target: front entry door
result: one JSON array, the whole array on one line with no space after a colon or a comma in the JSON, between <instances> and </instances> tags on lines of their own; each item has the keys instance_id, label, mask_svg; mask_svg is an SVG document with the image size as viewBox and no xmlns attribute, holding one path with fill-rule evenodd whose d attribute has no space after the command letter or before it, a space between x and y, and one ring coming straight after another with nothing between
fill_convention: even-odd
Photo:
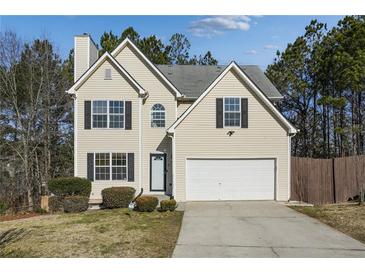
<instances>
[{"instance_id":1,"label":"front entry door","mask_svg":"<svg viewBox=\"0 0 365 274\"><path fill-rule=\"evenodd\" d=\"M164 154L151 154L150 159L150 190L153 191L165 191L166 187L165 181L166 159L166 155Z\"/></svg>"}]
</instances>

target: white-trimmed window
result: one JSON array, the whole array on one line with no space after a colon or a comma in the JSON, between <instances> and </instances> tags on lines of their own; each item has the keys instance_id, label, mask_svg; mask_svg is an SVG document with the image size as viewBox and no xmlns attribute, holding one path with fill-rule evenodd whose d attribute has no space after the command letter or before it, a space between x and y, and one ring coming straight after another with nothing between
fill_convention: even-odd
<instances>
[{"instance_id":1,"label":"white-trimmed window","mask_svg":"<svg viewBox=\"0 0 365 274\"><path fill-rule=\"evenodd\" d=\"M110 180L110 154L108 153L95 153L95 180Z\"/></svg>"},{"instance_id":2,"label":"white-trimmed window","mask_svg":"<svg viewBox=\"0 0 365 274\"><path fill-rule=\"evenodd\" d=\"M109 128L124 128L124 101L109 101Z\"/></svg>"},{"instance_id":3,"label":"white-trimmed window","mask_svg":"<svg viewBox=\"0 0 365 274\"><path fill-rule=\"evenodd\" d=\"M224 126L227 127L240 127L241 125L241 102L240 104L241 99L237 97L228 97L224 98Z\"/></svg>"},{"instance_id":4,"label":"white-trimmed window","mask_svg":"<svg viewBox=\"0 0 365 274\"><path fill-rule=\"evenodd\" d=\"M125 153L112 153L112 180L126 180L127 178L127 158Z\"/></svg>"},{"instance_id":5,"label":"white-trimmed window","mask_svg":"<svg viewBox=\"0 0 365 274\"><path fill-rule=\"evenodd\" d=\"M165 127L165 109L163 105L158 103L158 104L153 105L152 109L151 110L151 127L155 128L158 127Z\"/></svg>"},{"instance_id":6,"label":"white-trimmed window","mask_svg":"<svg viewBox=\"0 0 365 274\"><path fill-rule=\"evenodd\" d=\"M108 126L108 106L107 101L93 101L93 127L96 128L107 128Z\"/></svg>"},{"instance_id":7,"label":"white-trimmed window","mask_svg":"<svg viewBox=\"0 0 365 274\"><path fill-rule=\"evenodd\" d=\"M92 122L93 128L124 128L125 122L125 106L124 101L115 101L101 100L93 101L92 116Z\"/></svg>"},{"instance_id":8,"label":"white-trimmed window","mask_svg":"<svg viewBox=\"0 0 365 274\"><path fill-rule=\"evenodd\" d=\"M95 180L127 180L127 158L126 153L95 153Z\"/></svg>"}]
</instances>

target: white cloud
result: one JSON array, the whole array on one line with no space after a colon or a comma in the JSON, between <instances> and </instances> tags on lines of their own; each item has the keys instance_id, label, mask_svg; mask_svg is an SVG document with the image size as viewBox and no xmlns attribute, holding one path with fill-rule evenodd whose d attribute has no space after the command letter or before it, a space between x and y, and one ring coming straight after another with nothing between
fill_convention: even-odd
<instances>
[{"instance_id":1,"label":"white cloud","mask_svg":"<svg viewBox=\"0 0 365 274\"><path fill-rule=\"evenodd\" d=\"M268 44L264 46L264 49L268 49L266 50L272 49L276 49L280 48L276 45L270 44Z\"/></svg>"},{"instance_id":2,"label":"white cloud","mask_svg":"<svg viewBox=\"0 0 365 274\"><path fill-rule=\"evenodd\" d=\"M251 21L251 17L242 15L243 16L216 16L208 17L191 22L190 29L191 33L195 36L202 37L206 37L210 38L214 36L223 34L225 31L234 30L238 30L245 31L249 30L250 26L249 22Z\"/></svg>"},{"instance_id":3,"label":"white cloud","mask_svg":"<svg viewBox=\"0 0 365 274\"><path fill-rule=\"evenodd\" d=\"M248 55L256 55L258 52L256 50L252 49L250 50L245 51L245 54Z\"/></svg>"}]
</instances>

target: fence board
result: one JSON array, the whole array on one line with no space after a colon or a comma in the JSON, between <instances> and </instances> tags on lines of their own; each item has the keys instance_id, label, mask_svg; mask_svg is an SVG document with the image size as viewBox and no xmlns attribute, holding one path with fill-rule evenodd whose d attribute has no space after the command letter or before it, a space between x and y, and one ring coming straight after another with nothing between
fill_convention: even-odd
<instances>
[{"instance_id":1,"label":"fence board","mask_svg":"<svg viewBox=\"0 0 365 274\"><path fill-rule=\"evenodd\" d=\"M355 156L340 158L335 158L335 170L336 192L336 198L338 202L343 202L348 200L348 198L353 197L359 194L360 190L360 184L364 183L365 177L365 156L364 155L360 156Z\"/></svg>"},{"instance_id":2,"label":"fence board","mask_svg":"<svg viewBox=\"0 0 365 274\"><path fill-rule=\"evenodd\" d=\"M357 156L329 159L319 159L292 157L291 160L291 200L296 200L316 204L322 204L347 201L349 198L359 194L361 184L365 184L365 155Z\"/></svg>"}]
</instances>

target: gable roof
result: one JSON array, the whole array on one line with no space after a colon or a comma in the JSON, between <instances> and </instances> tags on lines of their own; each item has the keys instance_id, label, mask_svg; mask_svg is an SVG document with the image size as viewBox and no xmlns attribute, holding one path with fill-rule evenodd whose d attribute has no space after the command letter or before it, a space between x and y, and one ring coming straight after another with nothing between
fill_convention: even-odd
<instances>
[{"instance_id":1,"label":"gable roof","mask_svg":"<svg viewBox=\"0 0 365 274\"><path fill-rule=\"evenodd\" d=\"M86 71L73 85L70 89L66 91L67 93L71 94L75 94L75 92L89 77L105 60L108 60L112 62L117 68L132 84L138 91L141 95L145 94L146 92L142 87L125 69L107 52L105 52L90 68L86 70Z\"/></svg>"},{"instance_id":2,"label":"gable roof","mask_svg":"<svg viewBox=\"0 0 365 274\"><path fill-rule=\"evenodd\" d=\"M160 70L179 90L183 95L189 98L198 98L206 89L224 70L228 66L224 65L156 65ZM281 94L266 76L262 70L257 65L240 65L240 67L253 82L267 97L273 100L283 98Z\"/></svg>"},{"instance_id":3,"label":"gable roof","mask_svg":"<svg viewBox=\"0 0 365 274\"><path fill-rule=\"evenodd\" d=\"M115 57L126 45L130 45L137 53L161 78L175 93L177 98L178 97L182 97L182 95L177 87L160 71L157 66L150 61L140 50L129 38L126 38L123 42L119 44L117 48L113 50L114 51L110 54Z\"/></svg>"},{"instance_id":4,"label":"gable roof","mask_svg":"<svg viewBox=\"0 0 365 274\"><path fill-rule=\"evenodd\" d=\"M239 66L235 62L231 62L213 82L209 86L199 97L179 118L175 121L171 127L167 129L167 133L174 133L175 129L185 118L203 99L216 85L232 68L237 72L241 79L243 79L262 100L263 102L273 113L287 128L290 133L296 133L297 129L278 111L268 98L253 82Z\"/></svg>"}]
</instances>

